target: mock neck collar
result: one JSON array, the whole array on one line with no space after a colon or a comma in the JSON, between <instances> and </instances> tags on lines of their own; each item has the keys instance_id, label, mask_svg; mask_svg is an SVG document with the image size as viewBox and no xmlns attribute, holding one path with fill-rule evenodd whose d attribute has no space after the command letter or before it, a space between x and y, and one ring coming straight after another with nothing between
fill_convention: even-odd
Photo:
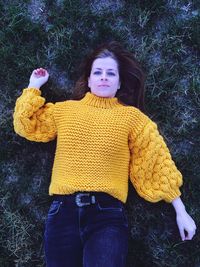
<instances>
[{"instance_id":1,"label":"mock neck collar","mask_svg":"<svg viewBox=\"0 0 200 267\"><path fill-rule=\"evenodd\" d=\"M118 101L117 97L108 98L106 97L101 97L94 94L90 92L87 92L84 97L79 101L82 103L91 106L99 108L110 109L114 108L121 105Z\"/></svg>"}]
</instances>

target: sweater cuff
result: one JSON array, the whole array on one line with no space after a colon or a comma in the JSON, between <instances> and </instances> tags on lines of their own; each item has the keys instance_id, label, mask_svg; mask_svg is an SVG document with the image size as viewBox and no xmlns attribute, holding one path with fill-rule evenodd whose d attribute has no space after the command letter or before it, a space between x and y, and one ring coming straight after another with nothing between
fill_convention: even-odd
<instances>
[{"instance_id":1,"label":"sweater cuff","mask_svg":"<svg viewBox=\"0 0 200 267\"><path fill-rule=\"evenodd\" d=\"M41 94L41 90L33 87L29 87L31 88L27 88L23 89L23 94L28 95L26 94L33 93L36 95L40 96Z\"/></svg>"},{"instance_id":2,"label":"sweater cuff","mask_svg":"<svg viewBox=\"0 0 200 267\"><path fill-rule=\"evenodd\" d=\"M171 202L178 197L182 196L181 195L181 192L179 188L177 188L176 191L168 193L165 197L165 199L164 197L165 202L169 203L173 203Z\"/></svg>"}]
</instances>

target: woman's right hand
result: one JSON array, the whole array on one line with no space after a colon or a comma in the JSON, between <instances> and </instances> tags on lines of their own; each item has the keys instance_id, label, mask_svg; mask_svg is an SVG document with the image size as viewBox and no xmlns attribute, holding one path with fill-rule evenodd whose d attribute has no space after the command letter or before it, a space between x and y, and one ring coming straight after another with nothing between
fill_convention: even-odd
<instances>
[{"instance_id":1,"label":"woman's right hand","mask_svg":"<svg viewBox=\"0 0 200 267\"><path fill-rule=\"evenodd\" d=\"M49 74L46 69L40 68L36 69L34 69L30 77L28 88L35 88L40 89L40 87L48 81L49 75Z\"/></svg>"}]
</instances>

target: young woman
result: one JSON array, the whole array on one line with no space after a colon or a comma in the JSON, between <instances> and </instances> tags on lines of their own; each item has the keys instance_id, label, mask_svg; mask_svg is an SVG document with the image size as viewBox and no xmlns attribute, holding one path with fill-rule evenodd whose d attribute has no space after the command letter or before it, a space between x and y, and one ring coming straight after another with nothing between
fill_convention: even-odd
<instances>
[{"instance_id":1,"label":"young woman","mask_svg":"<svg viewBox=\"0 0 200 267\"><path fill-rule=\"evenodd\" d=\"M49 209L44 232L46 263L48 267L76 267L80 266L89 267L125 267L128 248L128 223L124 207L127 198L129 177L138 194L148 201L153 202L163 200L173 205L177 215L177 223L182 240L191 240L195 234L196 227L195 223L186 210L180 197L181 193L179 188L182 184L182 175L176 167L162 136L158 132L157 125L144 112L144 75L136 59L117 42L110 42L100 46L88 56L83 65L82 75L75 85L73 99L55 103L45 103L45 99L41 95L40 87L47 82L49 75L46 69L40 68L33 70L28 87L24 89L22 95L17 99L14 114L14 128L17 133L29 140L39 142L47 142L57 138L57 145L49 192L52 197L52 203Z\"/></svg>"}]
</instances>

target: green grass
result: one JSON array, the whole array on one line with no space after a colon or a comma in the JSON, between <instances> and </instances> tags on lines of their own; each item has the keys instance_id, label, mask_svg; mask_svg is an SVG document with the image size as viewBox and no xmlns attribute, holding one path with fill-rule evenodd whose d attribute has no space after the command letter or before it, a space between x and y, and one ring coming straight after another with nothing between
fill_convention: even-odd
<instances>
[{"instance_id":1,"label":"green grass","mask_svg":"<svg viewBox=\"0 0 200 267\"><path fill-rule=\"evenodd\" d=\"M46 67L50 73L50 81L42 88L42 92L47 101L57 102L69 98L73 89L74 83L79 74L79 65L82 59L91 48L104 41L114 39L119 41L134 54L141 63L146 73L146 107L148 115L156 122L166 141L177 166L184 176L184 185L182 189L182 198L189 212L195 220L198 228L200 223L199 209L200 201L199 162L200 154L199 150L200 140L200 82L199 55L200 37L198 24L200 24L199 1L188 2L171 0L165 1L92 1L75 0L51 1L6 1L0 0L0 86L1 90L0 105L0 138L1 142L0 165L0 209L1 213L0 234L0 266L35 267L44 266L43 239L44 223L49 205L48 188L55 149L55 142L43 144L26 141L13 132L12 115L16 99L28 84L30 74L35 67ZM175 213L171 205L163 202L152 204L140 198L129 183L129 195L127 203L127 209L130 225L129 251L127 267L141 266L145 267L188 266L195 267L200 266L200 241L199 234L195 236L194 241L181 242L175 220Z\"/></svg>"}]
</instances>

